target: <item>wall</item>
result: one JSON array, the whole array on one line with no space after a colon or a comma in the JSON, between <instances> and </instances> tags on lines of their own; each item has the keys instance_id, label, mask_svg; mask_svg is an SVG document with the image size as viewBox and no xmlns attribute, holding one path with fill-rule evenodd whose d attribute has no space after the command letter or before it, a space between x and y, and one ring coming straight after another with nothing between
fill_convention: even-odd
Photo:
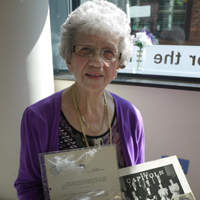
<instances>
[{"instance_id":1,"label":"wall","mask_svg":"<svg viewBox=\"0 0 200 200\"><path fill-rule=\"evenodd\" d=\"M49 19L48 0L0 0L0 25L1 29L0 34L0 99L0 179L0 200L12 200L17 199L16 192L13 185L18 173L19 163L20 139L20 123L23 111L29 105L53 93L54 91L54 85L51 48L50 27Z\"/></svg>"},{"instance_id":2,"label":"wall","mask_svg":"<svg viewBox=\"0 0 200 200\"><path fill-rule=\"evenodd\" d=\"M132 86L109 84L107 87L108 90L126 99L135 105L141 112L144 120L146 143L146 161L149 161L161 158L164 155L168 156L177 155L178 158L189 160L189 164L188 173L186 177L194 194L196 199L200 199L199 187L200 185L200 175L199 171L200 161L199 156L200 148L199 144L200 138L200 108L199 104L200 100L200 92L180 90L166 89ZM58 91L72 84L72 81L55 80L55 91Z\"/></svg>"}]
</instances>

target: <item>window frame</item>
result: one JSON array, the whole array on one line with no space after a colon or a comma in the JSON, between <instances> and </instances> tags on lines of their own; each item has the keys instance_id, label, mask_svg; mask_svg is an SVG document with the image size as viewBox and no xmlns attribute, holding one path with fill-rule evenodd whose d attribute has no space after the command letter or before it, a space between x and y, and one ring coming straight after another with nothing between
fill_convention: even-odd
<instances>
[{"instance_id":1,"label":"window frame","mask_svg":"<svg viewBox=\"0 0 200 200\"><path fill-rule=\"evenodd\" d=\"M200 91L200 78L180 77L173 76L154 75L136 74L132 74L118 73L117 78L113 80L112 80L110 84L132 85L135 86L152 87L157 88L172 89L185 90L196 91ZM66 70L60 70L54 74L54 80L64 80L75 81L73 74Z\"/></svg>"}]
</instances>

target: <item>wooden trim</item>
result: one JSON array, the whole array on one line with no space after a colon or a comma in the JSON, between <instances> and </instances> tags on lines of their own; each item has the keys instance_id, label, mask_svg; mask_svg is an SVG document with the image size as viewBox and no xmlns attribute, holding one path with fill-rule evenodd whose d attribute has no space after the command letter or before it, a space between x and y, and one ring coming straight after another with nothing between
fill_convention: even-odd
<instances>
[{"instance_id":1,"label":"wooden trim","mask_svg":"<svg viewBox=\"0 0 200 200\"><path fill-rule=\"evenodd\" d=\"M187 0L186 8L185 19L185 23L184 27L185 33L185 40L189 40L190 30L191 20L192 10L193 4L193 0Z\"/></svg>"}]
</instances>

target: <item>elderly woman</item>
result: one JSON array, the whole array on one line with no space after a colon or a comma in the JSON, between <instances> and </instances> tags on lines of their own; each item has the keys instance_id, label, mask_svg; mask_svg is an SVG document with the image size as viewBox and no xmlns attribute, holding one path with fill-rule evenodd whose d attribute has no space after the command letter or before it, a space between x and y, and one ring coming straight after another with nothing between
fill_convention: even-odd
<instances>
[{"instance_id":1,"label":"elderly woman","mask_svg":"<svg viewBox=\"0 0 200 200\"><path fill-rule=\"evenodd\" d=\"M124 68L128 62L132 54L133 46L130 33L130 29L127 18L124 12L111 3L104 1L95 0L92 2L87 2L83 4L70 14L62 27L61 37L59 49L61 57L64 59L70 72L74 74L75 80L75 84L40 101L28 107L24 112L21 125L21 144L20 165L19 174L15 184L19 199L34 200L44 199L43 192L38 154L42 152L47 152L94 146L99 145L116 144L118 163L120 168L135 165L144 162L144 133L142 117L140 113L131 103L112 93L105 90L106 86L114 79L116 78L119 68Z\"/></svg>"}]
</instances>

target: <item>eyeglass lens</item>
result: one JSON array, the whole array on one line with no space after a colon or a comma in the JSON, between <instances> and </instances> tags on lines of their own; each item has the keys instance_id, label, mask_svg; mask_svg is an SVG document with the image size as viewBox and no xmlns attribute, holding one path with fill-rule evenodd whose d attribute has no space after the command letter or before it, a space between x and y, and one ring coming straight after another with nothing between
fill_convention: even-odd
<instances>
[{"instance_id":1,"label":"eyeglass lens","mask_svg":"<svg viewBox=\"0 0 200 200\"><path fill-rule=\"evenodd\" d=\"M95 49L94 47L90 47L86 46L76 45L74 48L74 52L78 55L82 57L90 57L94 56L94 55L96 51L100 51L100 54L103 58L104 59L108 61L114 61L118 59L119 59L119 55L117 50L110 49L108 48L104 48L100 50Z\"/></svg>"}]
</instances>

